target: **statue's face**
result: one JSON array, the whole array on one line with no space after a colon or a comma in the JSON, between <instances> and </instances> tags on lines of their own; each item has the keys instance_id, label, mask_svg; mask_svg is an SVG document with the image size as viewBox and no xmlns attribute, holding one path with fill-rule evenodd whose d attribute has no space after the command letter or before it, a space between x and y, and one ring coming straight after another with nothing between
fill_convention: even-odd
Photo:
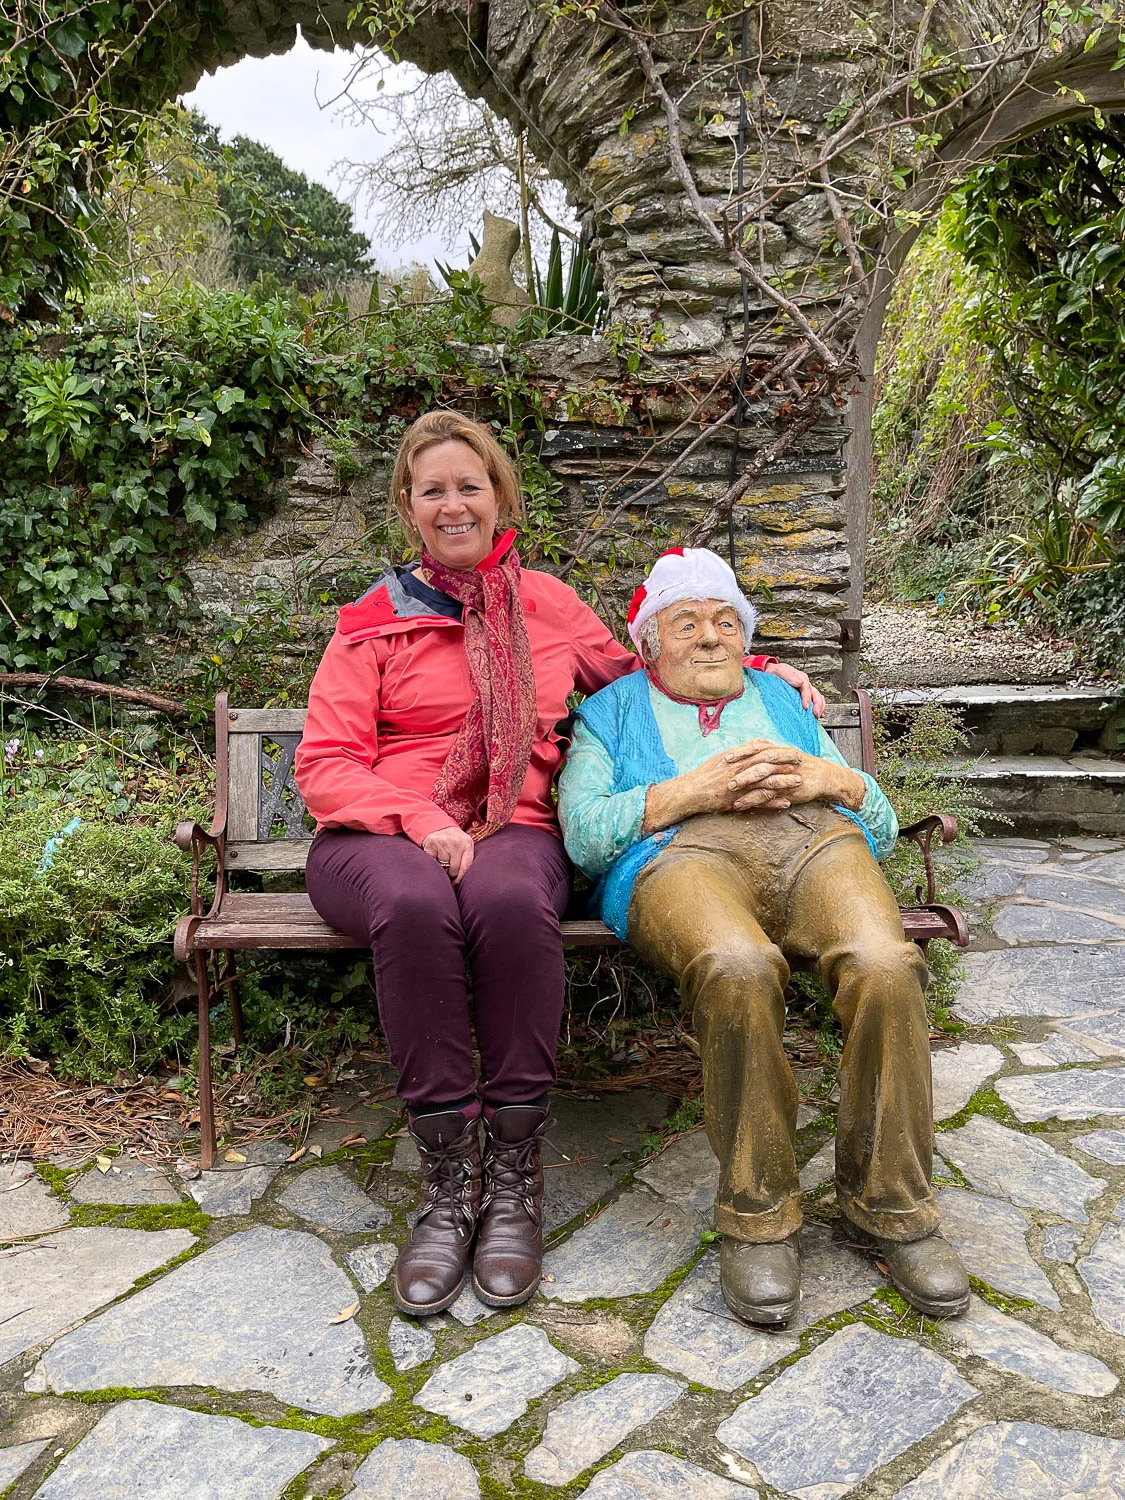
<instances>
[{"instance_id":1,"label":"statue's face","mask_svg":"<svg viewBox=\"0 0 1125 1500\"><path fill-rule=\"evenodd\" d=\"M678 602L659 612L656 618L660 655L654 666L662 684L673 694L697 702L712 702L737 694L742 687L744 646L742 625L735 609L729 603L713 600Z\"/></svg>"}]
</instances>

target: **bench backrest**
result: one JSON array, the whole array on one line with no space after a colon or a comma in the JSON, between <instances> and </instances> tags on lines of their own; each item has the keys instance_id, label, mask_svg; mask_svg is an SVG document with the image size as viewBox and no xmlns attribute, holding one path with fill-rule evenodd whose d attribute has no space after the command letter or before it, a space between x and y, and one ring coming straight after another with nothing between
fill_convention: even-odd
<instances>
[{"instance_id":1,"label":"bench backrest","mask_svg":"<svg viewBox=\"0 0 1125 1500\"><path fill-rule=\"evenodd\" d=\"M303 871L315 826L298 791L292 773L294 755L304 727L305 708L250 709L230 707L226 693L216 698L216 750L219 808L226 793L228 869ZM857 689L852 702L829 705L822 723L849 764L872 773L874 766L869 695Z\"/></svg>"}]
</instances>

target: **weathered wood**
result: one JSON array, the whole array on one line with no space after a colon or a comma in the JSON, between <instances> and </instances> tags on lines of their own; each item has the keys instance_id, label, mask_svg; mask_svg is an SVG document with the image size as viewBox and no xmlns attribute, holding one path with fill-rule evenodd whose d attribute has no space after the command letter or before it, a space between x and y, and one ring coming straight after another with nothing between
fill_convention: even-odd
<instances>
[{"instance_id":1,"label":"weathered wood","mask_svg":"<svg viewBox=\"0 0 1125 1500\"><path fill-rule=\"evenodd\" d=\"M244 839L227 845L226 857L230 868L258 871L281 871L304 872L311 839L281 838L267 841Z\"/></svg>"},{"instance_id":2,"label":"weathered wood","mask_svg":"<svg viewBox=\"0 0 1125 1500\"><path fill-rule=\"evenodd\" d=\"M231 736L245 734L298 733L303 730L308 710L302 707L294 708L248 709L235 707L228 710L227 718L228 732Z\"/></svg>"},{"instance_id":3,"label":"weathered wood","mask_svg":"<svg viewBox=\"0 0 1125 1500\"><path fill-rule=\"evenodd\" d=\"M258 810L260 790L259 741L257 734L239 734L229 739L229 789L227 838L236 844L241 841L258 843Z\"/></svg>"}]
</instances>

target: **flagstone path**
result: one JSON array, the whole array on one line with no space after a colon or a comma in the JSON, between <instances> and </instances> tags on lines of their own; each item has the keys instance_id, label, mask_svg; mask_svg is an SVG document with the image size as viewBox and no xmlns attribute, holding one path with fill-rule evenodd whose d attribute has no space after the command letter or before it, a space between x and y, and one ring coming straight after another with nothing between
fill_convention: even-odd
<instances>
[{"instance_id":1,"label":"flagstone path","mask_svg":"<svg viewBox=\"0 0 1125 1500\"><path fill-rule=\"evenodd\" d=\"M941 1326L903 1310L873 1258L841 1242L832 1189L832 1103L816 1097L803 1102L798 1143L807 1205L803 1308L789 1329L772 1334L743 1326L723 1305L708 1229L717 1176L713 1155L697 1130L643 1162L641 1139L667 1115L669 1101L649 1091L558 1101L555 1139L566 1159L547 1158L549 1245L541 1294L517 1312L490 1312L466 1289L448 1314L420 1322L395 1314L388 1280L413 1201L417 1162L409 1141L386 1137L397 1116L357 1100L341 1129L369 1144L335 1153L331 1123L316 1127L322 1153L287 1164L288 1142L256 1143L201 1178L127 1157L66 1176L0 1161L0 1495L10 1500L447 1500L588 1495L594 1500L1125 1500L1125 839L986 839L971 894L975 936L956 1008L967 1032L934 1052L938 1196L946 1229L977 1279L969 1313Z\"/></svg>"}]
</instances>

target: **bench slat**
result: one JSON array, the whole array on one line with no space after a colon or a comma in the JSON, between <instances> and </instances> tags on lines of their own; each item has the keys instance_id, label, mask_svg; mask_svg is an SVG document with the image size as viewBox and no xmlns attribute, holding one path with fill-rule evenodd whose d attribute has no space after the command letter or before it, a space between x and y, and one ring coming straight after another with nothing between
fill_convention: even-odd
<instances>
[{"instance_id":1,"label":"bench slat","mask_svg":"<svg viewBox=\"0 0 1125 1500\"><path fill-rule=\"evenodd\" d=\"M256 735L246 734L230 738L228 743L229 765L229 789L227 839L235 843L241 841L256 842L258 838L258 820L260 785L259 739Z\"/></svg>"}]
</instances>

